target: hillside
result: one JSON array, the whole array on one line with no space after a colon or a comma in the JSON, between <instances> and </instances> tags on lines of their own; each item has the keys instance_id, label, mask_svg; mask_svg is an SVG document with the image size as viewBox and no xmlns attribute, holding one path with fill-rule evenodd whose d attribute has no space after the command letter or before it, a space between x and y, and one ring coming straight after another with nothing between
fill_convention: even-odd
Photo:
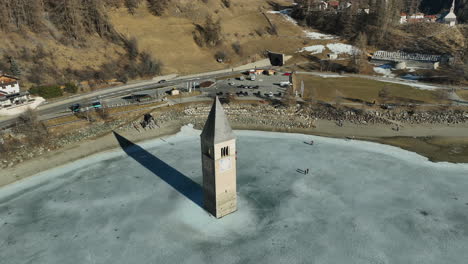
<instances>
[{"instance_id":1,"label":"hillside","mask_svg":"<svg viewBox=\"0 0 468 264\"><path fill-rule=\"evenodd\" d=\"M109 0L105 1L87 0L72 0L65 2L50 0L34 0L29 2L0 0L8 7L17 9L13 5L24 7L28 10L33 7L35 2L41 2L41 13L37 14L33 12L22 15L7 9L1 12L11 12L6 16L16 18L11 20L0 19L0 28L4 37L0 39L0 70L10 71L12 62L18 66L17 70L26 86L61 83L97 79L96 88L100 83L114 79L125 80L139 78L147 78L160 74L177 73L181 74L200 72L219 69L254 61L263 57L264 51L268 49L289 52L297 50L302 44L300 29L275 16L270 16L276 28L272 29L263 12L272 9L271 4L263 0L238 0L234 1L218 0L183 0L161 1L167 3L157 15L152 10L151 1L134 1L137 5L131 10L125 5L132 1ZM209 30L216 31L215 40L209 43ZM224 57L224 63L217 63L215 55ZM271 3L287 4L291 1L276 0ZM76 9L71 3L80 3L83 7ZM28 16L37 17L37 20L23 19Z\"/></svg>"},{"instance_id":2,"label":"hillside","mask_svg":"<svg viewBox=\"0 0 468 264\"><path fill-rule=\"evenodd\" d=\"M431 14L437 14L449 9L452 3L452 0L422 0L420 6L420 8L423 12ZM458 16L459 22L464 23L468 22L468 0L456 0L455 3L455 12Z\"/></svg>"}]
</instances>

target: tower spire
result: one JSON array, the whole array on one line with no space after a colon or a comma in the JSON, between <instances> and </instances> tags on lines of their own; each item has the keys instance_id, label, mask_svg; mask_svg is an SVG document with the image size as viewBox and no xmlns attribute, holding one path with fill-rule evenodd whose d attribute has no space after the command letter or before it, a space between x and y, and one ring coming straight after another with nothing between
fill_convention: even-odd
<instances>
[{"instance_id":1,"label":"tower spire","mask_svg":"<svg viewBox=\"0 0 468 264\"><path fill-rule=\"evenodd\" d=\"M455 6L455 0L452 1L452 5L450 11L450 12L454 12Z\"/></svg>"},{"instance_id":2,"label":"tower spire","mask_svg":"<svg viewBox=\"0 0 468 264\"><path fill-rule=\"evenodd\" d=\"M223 141L230 140L235 138L228 120L227 119L222 106L220 102L218 97L216 97L213 104L202 132L201 135L202 140L212 143L218 143Z\"/></svg>"}]
</instances>

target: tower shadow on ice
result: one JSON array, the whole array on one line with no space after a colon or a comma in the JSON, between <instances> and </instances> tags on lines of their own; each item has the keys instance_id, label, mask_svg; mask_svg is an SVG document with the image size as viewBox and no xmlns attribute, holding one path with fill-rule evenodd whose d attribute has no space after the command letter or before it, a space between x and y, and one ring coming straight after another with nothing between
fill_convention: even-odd
<instances>
[{"instance_id":1,"label":"tower shadow on ice","mask_svg":"<svg viewBox=\"0 0 468 264\"><path fill-rule=\"evenodd\" d=\"M122 148L128 156L132 158L164 181L180 193L202 208L203 208L203 194L202 187L191 179L141 147L122 136L114 131L113 133Z\"/></svg>"}]
</instances>

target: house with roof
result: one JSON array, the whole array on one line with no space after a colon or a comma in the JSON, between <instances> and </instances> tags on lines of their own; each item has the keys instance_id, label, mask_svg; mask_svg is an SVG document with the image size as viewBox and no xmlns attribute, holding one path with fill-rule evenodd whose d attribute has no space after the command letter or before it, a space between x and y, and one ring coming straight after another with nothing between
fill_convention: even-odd
<instances>
[{"instance_id":1,"label":"house with roof","mask_svg":"<svg viewBox=\"0 0 468 264\"><path fill-rule=\"evenodd\" d=\"M30 100L29 96L29 92L20 92L19 78L11 75L4 74L0 72L0 107L9 107L9 106L21 104Z\"/></svg>"},{"instance_id":2,"label":"house with roof","mask_svg":"<svg viewBox=\"0 0 468 264\"><path fill-rule=\"evenodd\" d=\"M6 96L6 95L20 92L19 79L19 78L10 75L4 74L0 72L0 95Z\"/></svg>"},{"instance_id":3,"label":"house with roof","mask_svg":"<svg viewBox=\"0 0 468 264\"><path fill-rule=\"evenodd\" d=\"M338 9L340 5L340 2L338 1L333 0L328 2L328 7L331 8Z\"/></svg>"},{"instance_id":4,"label":"house with roof","mask_svg":"<svg viewBox=\"0 0 468 264\"><path fill-rule=\"evenodd\" d=\"M328 2L324 1L316 1L311 3L311 7L314 11L315 10L323 11L328 9Z\"/></svg>"}]
</instances>

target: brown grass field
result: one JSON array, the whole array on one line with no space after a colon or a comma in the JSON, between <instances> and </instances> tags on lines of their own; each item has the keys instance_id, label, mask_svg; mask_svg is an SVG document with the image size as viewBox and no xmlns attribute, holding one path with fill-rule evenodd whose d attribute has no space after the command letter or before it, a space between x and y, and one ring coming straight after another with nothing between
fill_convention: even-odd
<instances>
[{"instance_id":1,"label":"brown grass field","mask_svg":"<svg viewBox=\"0 0 468 264\"><path fill-rule=\"evenodd\" d=\"M347 77L337 78L325 78L317 76L307 75L297 75L296 78L298 85L303 79L305 87L304 99L313 99L328 102L333 102L337 100L337 97L357 99L363 100L369 102L380 102L393 103L397 102L404 103L440 103L445 101L440 99L436 92L427 90L422 90L412 87L406 85L383 82L362 78ZM379 96L379 92L383 89L389 90L387 100Z\"/></svg>"},{"instance_id":2,"label":"brown grass field","mask_svg":"<svg viewBox=\"0 0 468 264\"><path fill-rule=\"evenodd\" d=\"M456 93L458 96L465 100L468 100L468 90L457 90Z\"/></svg>"}]
</instances>

